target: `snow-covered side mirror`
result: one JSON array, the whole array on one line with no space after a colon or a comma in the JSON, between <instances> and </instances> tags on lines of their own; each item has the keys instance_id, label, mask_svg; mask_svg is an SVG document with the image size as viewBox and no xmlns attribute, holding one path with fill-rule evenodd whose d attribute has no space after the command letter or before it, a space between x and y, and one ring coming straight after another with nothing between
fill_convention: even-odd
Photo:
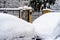
<instances>
[{"instance_id":1,"label":"snow-covered side mirror","mask_svg":"<svg viewBox=\"0 0 60 40\"><path fill-rule=\"evenodd\" d=\"M34 27L35 25L35 30L36 32L35 33L43 40L59 40L60 39L58 35L60 35L60 13L58 12L50 12L52 13L48 13L41 16L34 21L33 22Z\"/></svg>"},{"instance_id":2,"label":"snow-covered side mirror","mask_svg":"<svg viewBox=\"0 0 60 40\"><path fill-rule=\"evenodd\" d=\"M25 39L28 40L28 39L26 39L26 38L32 38L34 36L34 29L33 27L32 24L29 23L19 18L16 17L12 15L9 15L9 14L3 14L3 13L0 13L0 40L24 40L19 38L25 38ZM30 40L30 39L29 40Z\"/></svg>"}]
</instances>

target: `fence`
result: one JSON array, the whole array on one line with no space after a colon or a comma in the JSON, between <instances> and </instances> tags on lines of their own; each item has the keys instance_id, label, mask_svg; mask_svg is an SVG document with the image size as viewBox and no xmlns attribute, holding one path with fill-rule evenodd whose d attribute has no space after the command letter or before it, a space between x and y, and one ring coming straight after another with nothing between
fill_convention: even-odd
<instances>
[{"instance_id":1,"label":"fence","mask_svg":"<svg viewBox=\"0 0 60 40\"><path fill-rule=\"evenodd\" d=\"M20 7L18 8L0 8L0 13L5 13L14 15L25 20L29 22L32 22L32 14L31 16L32 12L32 8L30 7Z\"/></svg>"}]
</instances>

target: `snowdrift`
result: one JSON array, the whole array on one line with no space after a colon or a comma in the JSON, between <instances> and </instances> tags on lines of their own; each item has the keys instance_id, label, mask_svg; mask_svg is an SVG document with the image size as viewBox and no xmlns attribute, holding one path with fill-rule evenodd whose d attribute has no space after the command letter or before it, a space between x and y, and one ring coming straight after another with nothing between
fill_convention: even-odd
<instances>
[{"instance_id":1,"label":"snowdrift","mask_svg":"<svg viewBox=\"0 0 60 40\"><path fill-rule=\"evenodd\" d=\"M29 38L31 37L32 38L34 34L34 29L32 25L32 24L29 23L23 20L12 15L0 13L0 40L23 40L19 38L26 38L24 37Z\"/></svg>"},{"instance_id":2,"label":"snowdrift","mask_svg":"<svg viewBox=\"0 0 60 40\"><path fill-rule=\"evenodd\" d=\"M34 24L36 34L41 38L43 39L41 40L55 40L55 39L59 40L60 34L60 13L54 12L50 12L52 13L48 13L41 16L34 21L33 22L33 26Z\"/></svg>"}]
</instances>

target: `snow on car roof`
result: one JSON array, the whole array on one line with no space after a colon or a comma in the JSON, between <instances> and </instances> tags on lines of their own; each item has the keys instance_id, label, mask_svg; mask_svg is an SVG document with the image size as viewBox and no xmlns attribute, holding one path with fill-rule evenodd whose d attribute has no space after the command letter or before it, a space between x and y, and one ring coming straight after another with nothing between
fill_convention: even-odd
<instances>
[{"instance_id":1,"label":"snow on car roof","mask_svg":"<svg viewBox=\"0 0 60 40\"><path fill-rule=\"evenodd\" d=\"M19 18L18 18L15 16L7 14L0 13L0 40L4 40L5 38L7 40L15 38L22 36L27 37L32 37L33 35L33 28L31 24Z\"/></svg>"},{"instance_id":2,"label":"snow on car roof","mask_svg":"<svg viewBox=\"0 0 60 40\"><path fill-rule=\"evenodd\" d=\"M34 21L33 22L34 27L35 25L35 30L37 34L40 34L40 36L43 35L52 35L50 36L60 34L59 31L60 30L58 25L60 20L60 13L58 12L50 12L52 13L48 13L43 15L39 17Z\"/></svg>"}]
</instances>

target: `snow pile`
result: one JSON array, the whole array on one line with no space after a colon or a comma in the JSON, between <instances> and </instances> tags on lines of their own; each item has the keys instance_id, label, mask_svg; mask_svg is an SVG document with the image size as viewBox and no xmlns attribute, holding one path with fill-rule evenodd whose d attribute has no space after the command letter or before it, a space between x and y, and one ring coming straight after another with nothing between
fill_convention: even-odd
<instances>
[{"instance_id":1,"label":"snow pile","mask_svg":"<svg viewBox=\"0 0 60 40\"><path fill-rule=\"evenodd\" d=\"M48 13L41 16L34 21L33 24L35 27L36 34L45 40L51 40L55 39L59 34L60 36L60 13L54 12L50 12L52 13Z\"/></svg>"},{"instance_id":2,"label":"snow pile","mask_svg":"<svg viewBox=\"0 0 60 40\"><path fill-rule=\"evenodd\" d=\"M24 37L28 38L33 37L34 29L32 25L32 24L29 23L23 20L16 17L12 15L0 13L0 40L22 40L19 38L26 38Z\"/></svg>"}]
</instances>

